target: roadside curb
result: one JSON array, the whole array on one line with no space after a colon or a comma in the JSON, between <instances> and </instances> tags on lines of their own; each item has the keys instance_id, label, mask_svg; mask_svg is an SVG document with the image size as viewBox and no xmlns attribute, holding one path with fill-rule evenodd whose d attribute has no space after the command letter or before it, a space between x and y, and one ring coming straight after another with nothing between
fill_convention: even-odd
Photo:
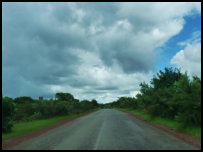
<instances>
[{"instance_id":1,"label":"roadside curb","mask_svg":"<svg viewBox=\"0 0 203 153\"><path fill-rule=\"evenodd\" d=\"M99 110L95 110L95 111L90 112L74 117L62 120L55 124L47 126L42 128L25 134L12 138L11 138L7 140L2 141L2 150L5 150L18 144L26 140L30 139L34 137L39 136L44 133L50 130L63 125L70 122L82 117L83 117Z\"/></svg>"},{"instance_id":2,"label":"roadside curb","mask_svg":"<svg viewBox=\"0 0 203 153\"><path fill-rule=\"evenodd\" d=\"M149 121L148 121L142 117L131 112L126 111L118 109L115 110L117 110L128 114L144 122L145 122L145 123L157 128L170 134L184 141L185 142L194 146L201 150L201 138L196 137L192 135L186 134L183 133L178 131L174 131L174 130L169 128L162 125L156 124L157 123L153 123Z\"/></svg>"}]
</instances>

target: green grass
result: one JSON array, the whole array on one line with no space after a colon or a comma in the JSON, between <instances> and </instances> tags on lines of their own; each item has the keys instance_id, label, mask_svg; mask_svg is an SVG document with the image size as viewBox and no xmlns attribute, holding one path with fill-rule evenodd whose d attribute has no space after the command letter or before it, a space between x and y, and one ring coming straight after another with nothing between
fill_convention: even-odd
<instances>
[{"instance_id":1,"label":"green grass","mask_svg":"<svg viewBox=\"0 0 203 153\"><path fill-rule=\"evenodd\" d=\"M201 138L201 127L186 127L180 131L182 131L182 132L196 136Z\"/></svg>"},{"instance_id":2,"label":"green grass","mask_svg":"<svg viewBox=\"0 0 203 153\"><path fill-rule=\"evenodd\" d=\"M82 114L77 114L62 116L52 118L48 119L39 120L28 122L17 123L13 125L12 131L11 133L3 134L2 135L2 141L5 140L18 136L40 129L47 126L52 125L62 120L69 118L75 117L86 113L80 113Z\"/></svg>"},{"instance_id":3,"label":"green grass","mask_svg":"<svg viewBox=\"0 0 203 153\"><path fill-rule=\"evenodd\" d=\"M180 131L187 134L190 134L197 137L201 137L201 127L190 126L186 127L181 124L181 123L176 121L163 118L159 117L153 117L149 114L139 110L125 109L121 109L119 110L124 110L130 112L135 113L135 114L140 116L151 122L165 126L170 128L176 131Z\"/></svg>"}]
</instances>

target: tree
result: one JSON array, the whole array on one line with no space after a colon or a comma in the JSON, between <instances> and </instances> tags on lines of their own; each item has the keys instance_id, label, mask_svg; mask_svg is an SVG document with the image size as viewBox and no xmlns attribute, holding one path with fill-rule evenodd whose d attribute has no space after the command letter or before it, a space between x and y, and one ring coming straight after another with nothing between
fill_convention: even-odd
<instances>
[{"instance_id":1,"label":"tree","mask_svg":"<svg viewBox=\"0 0 203 153\"><path fill-rule=\"evenodd\" d=\"M33 103L34 101L31 97L25 96L21 96L23 97L18 97L14 99L14 101L16 104L20 104L28 102L29 103Z\"/></svg>"},{"instance_id":2,"label":"tree","mask_svg":"<svg viewBox=\"0 0 203 153\"><path fill-rule=\"evenodd\" d=\"M186 125L201 125L201 80L194 76L192 81L190 81L188 76L186 75L188 74L184 74L179 81L174 84L174 89L175 91L173 97L173 102L177 107L178 105L178 112L175 118L176 120L185 124Z\"/></svg>"},{"instance_id":3,"label":"tree","mask_svg":"<svg viewBox=\"0 0 203 153\"><path fill-rule=\"evenodd\" d=\"M95 108L96 106L97 108L98 104L97 101L94 99L93 98L91 102Z\"/></svg>"},{"instance_id":4,"label":"tree","mask_svg":"<svg viewBox=\"0 0 203 153\"><path fill-rule=\"evenodd\" d=\"M13 103L13 99L8 97L3 97L2 95L2 132L5 133L10 132L13 125L12 122L14 114L15 108L14 104Z\"/></svg>"},{"instance_id":5,"label":"tree","mask_svg":"<svg viewBox=\"0 0 203 153\"><path fill-rule=\"evenodd\" d=\"M18 97L14 99L14 101L16 105L16 113L14 117L15 120L18 121L24 121L35 112L34 111L33 104L35 103L35 99L34 101L31 97L25 96L20 96L22 97Z\"/></svg>"},{"instance_id":6,"label":"tree","mask_svg":"<svg viewBox=\"0 0 203 153\"><path fill-rule=\"evenodd\" d=\"M138 97L142 99L141 100L145 109L153 116L161 116L161 117L173 119L175 115L175 112L170 102L171 102L171 97L173 97L173 92L172 88L174 83L178 81L182 76L182 75L179 69L170 67L172 68L165 68L165 71L159 71L159 73L157 73L157 76L154 76L151 81L151 86L147 85L148 84L142 83L140 84L141 88L141 93L142 95Z\"/></svg>"},{"instance_id":7,"label":"tree","mask_svg":"<svg viewBox=\"0 0 203 153\"><path fill-rule=\"evenodd\" d=\"M74 99L73 95L72 95L69 93L56 93L56 99L59 101L74 101Z\"/></svg>"},{"instance_id":8,"label":"tree","mask_svg":"<svg viewBox=\"0 0 203 153\"><path fill-rule=\"evenodd\" d=\"M39 98L39 101L42 101L43 99L43 97L41 95Z\"/></svg>"},{"instance_id":9,"label":"tree","mask_svg":"<svg viewBox=\"0 0 203 153\"><path fill-rule=\"evenodd\" d=\"M83 111L88 111L94 108L93 103L92 103L88 100L83 100L80 102L81 108Z\"/></svg>"},{"instance_id":10,"label":"tree","mask_svg":"<svg viewBox=\"0 0 203 153\"><path fill-rule=\"evenodd\" d=\"M151 83L154 87L154 89L165 88L167 88L171 87L174 83L180 79L182 75L179 69L175 68L171 68L173 67L169 68L165 68L165 72L159 71L159 74L158 72L156 77L155 75L154 77L151 81Z\"/></svg>"}]
</instances>

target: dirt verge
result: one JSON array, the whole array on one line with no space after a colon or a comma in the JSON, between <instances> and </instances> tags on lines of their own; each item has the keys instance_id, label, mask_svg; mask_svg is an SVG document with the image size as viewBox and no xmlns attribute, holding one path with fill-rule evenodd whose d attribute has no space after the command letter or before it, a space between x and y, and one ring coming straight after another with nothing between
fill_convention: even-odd
<instances>
[{"instance_id":1,"label":"dirt verge","mask_svg":"<svg viewBox=\"0 0 203 153\"><path fill-rule=\"evenodd\" d=\"M97 111L98 110L94 111L84 114L80 115L76 117L69 118L64 120L62 120L57 123L56 124L45 127L32 132L28 133L12 138L8 139L9 140L2 141L2 150L4 150L11 147L16 145L22 142L23 141L27 140L34 137L38 136L52 129L60 126L70 122L77 119L81 117L83 117L89 114Z\"/></svg>"},{"instance_id":2,"label":"dirt verge","mask_svg":"<svg viewBox=\"0 0 203 153\"><path fill-rule=\"evenodd\" d=\"M186 134L183 133L178 131L174 131L174 130L169 128L162 125L157 125L159 124L153 123L148 121L142 117L131 112L126 111L117 109L118 110L126 113L134 117L135 117L140 120L152 126L157 128L170 134L186 142L187 143L188 143L198 148L199 149L201 149L201 138L196 137L192 135Z\"/></svg>"}]
</instances>

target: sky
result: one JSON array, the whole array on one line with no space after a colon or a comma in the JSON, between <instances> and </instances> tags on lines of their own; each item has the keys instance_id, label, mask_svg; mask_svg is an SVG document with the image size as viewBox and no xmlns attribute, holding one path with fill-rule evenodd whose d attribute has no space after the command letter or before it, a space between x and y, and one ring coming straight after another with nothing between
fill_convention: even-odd
<instances>
[{"instance_id":1,"label":"sky","mask_svg":"<svg viewBox=\"0 0 203 153\"><path fill-rule=\"evenodd\" d=\"M160 70L164 70L165 67L175 67L180 68L183 73L187 71L190 76L195 75L201 77L201 2L143 2L145 3L137 2L132 3L122 2L81 3L67 2L61 3L51 2L50 3L44 2L36 3L28 2L4 2L2 8L2 89L3 95L11 97L28 96L35 98L42 96L45 98L53 98L57 92L67 92L72 94L75 98L88 100L95 99L100 103L106 103L111 102L122 96L135 96L140 90L139 83L144 82L149 83L153 76Z\"/></svg>"}]
</instances>

